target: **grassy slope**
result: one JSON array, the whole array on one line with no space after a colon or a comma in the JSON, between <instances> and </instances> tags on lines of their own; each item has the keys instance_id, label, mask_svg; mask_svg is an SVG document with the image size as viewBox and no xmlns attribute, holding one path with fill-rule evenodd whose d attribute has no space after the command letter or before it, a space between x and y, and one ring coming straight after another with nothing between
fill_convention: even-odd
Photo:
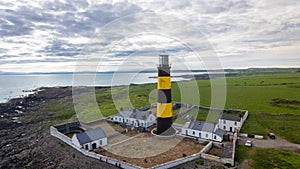
<instances>
[{"instance_id":1,"label":"grassy slope","mask_svg":"<svg viewBox=\"0 0 300 169\"><path fill-rule=\"evenodd\" d=\"M241 163L244 160L248 159L251 168L260 169L270 169L279 168L292 169L296 169L300 168L300 155L292 151L275 149L264 149L250 148L240 145L237 148L236 158L237 162Z\"/></svg>"}]
</instances>

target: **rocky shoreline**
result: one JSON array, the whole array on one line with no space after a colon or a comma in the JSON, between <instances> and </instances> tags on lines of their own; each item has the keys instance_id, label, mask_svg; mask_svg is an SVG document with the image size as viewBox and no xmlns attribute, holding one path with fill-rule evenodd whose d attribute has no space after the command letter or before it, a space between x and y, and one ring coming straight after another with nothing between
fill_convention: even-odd
<instances>
[{"instance_id":1,"label":"rocky shoreline","mask_svg":"<svg viewBox=\"0 0 300 169\"><path fill-rule=\"evenodd\" d=\"M52 87L50 88L41 88L35 93L22 98L18 98L12 99L6 103L0 103L0 168L116 168L113 166L107 165L104 163L84 156L75 150L55 138L50 136L49 131L49 127L54 124L61 122L52 118L53 112L48 111L47 104L52 102L57 103L67 99L72 99L72 87ZM96 89L102 89L100 87ZM83 87L83 93L85 90Z\"/></svg>"}]
</instances>

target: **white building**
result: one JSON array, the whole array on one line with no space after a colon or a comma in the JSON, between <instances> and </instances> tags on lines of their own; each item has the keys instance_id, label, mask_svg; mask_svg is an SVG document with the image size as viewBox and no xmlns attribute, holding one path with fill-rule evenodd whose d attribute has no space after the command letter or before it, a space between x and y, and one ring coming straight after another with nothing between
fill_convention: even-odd
<instances>
[{"instance_id":1,"label":"white building","mask_svg":"<svg viewBox=\"0 0 300 169\"><path fill-rule=\"evenodd\" d=\"M101 146L106 146L107 144L107 139L106 135L102 129L100 128L95 128L97 129L93 129L78 133L74 134L72 138L72 143L77 146L77 147L86 149L87 150L91 150L99 148Z\"/></svg>"},{"instance_id":2,"label":"white building","mask_svg":"<svg viewBox=\"0 0 300 169\"><path fill-rule=\"evenodd\" d=\"M241 128L248 115L248 111L247 110L244 114L232 113L225 113L227 114L222 113L219 119L219 128L227 131L232 132L239 131Z\"/></svg>"},{"instance_id":3,"label":"white building","mask_svg":"<svg viewBox=\"0 0 300 169\"><path fill-rule=\"evenodd\" d=\"M218 128L217 124L209 123L207 122L197 121L186 122L182 129L182 134L185 135L191 136L203 139L211 140L221 142L223 141L223 137L226 132Z\"/></svg>"},{"instance_id":4,"label":"white building","mask_svg":"<svg viewBox=\"0 0 300 169\"><path fill-rule=\"evenodd\" d=\"M154 113L150 111L145 111L135 110L135 109L130 111L126 110L122 110L116 115L115 115L112 117L113 121L121 123L125 123L129 125L133 125L135 127L149 127L155 124L156 118Z\"/></svg>"}]
</instances>

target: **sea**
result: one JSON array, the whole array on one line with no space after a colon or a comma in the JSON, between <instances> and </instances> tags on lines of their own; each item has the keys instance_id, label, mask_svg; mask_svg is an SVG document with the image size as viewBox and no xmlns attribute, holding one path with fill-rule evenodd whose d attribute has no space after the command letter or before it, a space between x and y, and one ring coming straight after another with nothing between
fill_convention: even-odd
<instances>
[{"instance_id":1,"label":"sea","mask_svg":"<svg viewBox=\"0 0 300 169\"><path fill-rule=\"evenodd\" d=\"M136 84L140 84L153 83L157 82L156 75L157 77L157 73L127 73L122 72L122 73L105 72L103 73L84 73L80 74L66 73L58 73L36 74L38 73L30 74L0 74L0 103L6 102L13 98L23 97L29 94L35 93L37 88L44 87L49 87L72 86L114 86ZM177 72L172 74L172 81L179 81L188 80L181 77L175 77L178 76L188 74L185 72ZM198 72L197 74L203 74Z\"/></svg>"}]
</instances>

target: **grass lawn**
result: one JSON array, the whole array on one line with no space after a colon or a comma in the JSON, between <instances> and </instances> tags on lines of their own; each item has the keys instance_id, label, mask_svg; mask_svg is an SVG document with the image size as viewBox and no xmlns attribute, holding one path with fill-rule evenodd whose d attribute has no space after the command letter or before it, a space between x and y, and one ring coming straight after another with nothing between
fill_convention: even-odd
<instances>
[{"instance_id":1,"label":"grass lawn","mask_svg":"<svg viewBox=\"0 0 300 169\"><path fill-rule=\"evenodd\" d=\"M251 168L260 169L268 169L281 168L292 169L296 169L300 168L300 155L292 151L275 149L267 149L253 148L246 147L242 145L238 145L237 148L236 158L237 162L241 163L244 160L249 160L250 169Z\"/></svg>"}]
</instances>

